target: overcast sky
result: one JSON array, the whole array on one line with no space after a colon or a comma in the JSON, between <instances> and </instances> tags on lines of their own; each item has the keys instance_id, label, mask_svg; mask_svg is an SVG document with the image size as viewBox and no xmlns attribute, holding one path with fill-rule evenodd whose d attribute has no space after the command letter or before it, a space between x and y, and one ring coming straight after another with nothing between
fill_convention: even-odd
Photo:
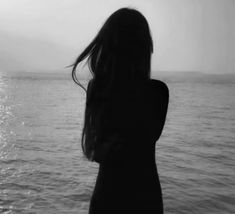
<instances>
[{"instance_id":1,"label":"overcast sky","mask_svg":"<svg viewBox=\"0 0 235 214\"><path fill-rule=\"evenodd\" d=\"M14 52L14 45L7 47L7 42L2 42L1 46L5 46L5 52L0 53L0 57L5 59L3 55L6 53L13 58L19 57L20 62L27 65L27 58L30 55L34 57L30 61L37 65L40 65L40 55L44 55L43 51L49 52L47 58L51 69L54 65L56 69L64 64L72 62L75 57L94 37L99 29L110 14L121 7L129 6L140 10L148 20L154 41L154 54L152 60L152 70L199 71L210 73L235 73L235 44L234 40L235 36L235 0L0 0L0 40L2 35L5 35L5 41L10 38L9 43L14 40L15 44L21 42L23 51L19 49L12 55L11 51ZM54 56L50 61L50 52L54 47L56 51L51 54L61 51L59 59L63 59L63 49L64 51L64 60L59 60ZM50 50L38 48L42 44L48 44ZM35 57L33 47L38 49ZM49 66L46 62L44 66ZM31 43L26 42L30 39Z\"/></svg>"}]
</instances>

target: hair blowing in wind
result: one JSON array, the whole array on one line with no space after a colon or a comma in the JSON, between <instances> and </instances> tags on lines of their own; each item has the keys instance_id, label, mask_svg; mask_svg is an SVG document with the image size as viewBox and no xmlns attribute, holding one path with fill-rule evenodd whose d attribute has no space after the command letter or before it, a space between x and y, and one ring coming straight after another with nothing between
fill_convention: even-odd
<instances>
[{"instance_id":1,"label":"hair blowing in wind","mask_svg":"<svg viewBox=\"0 0 235 214\"><path fill-rule=\"evenodd\" d=\"M153 45L149 27L146 19L139 11L128 8L122 8L111 15L106 21L103 26L93 40L77 58L73 65L72 76L73 80L85 90L84 86L79 81L76 76L76 68L79 63L86 59L93 77L87 95L84 126L82 134L82 148L84 153L88 159L92 159L92 155L97 143L99 142L101 132L102 125L100 120L97 115L98 106L96 101L105 97L110 100L114 92L120 87L125 87L125 85L139 79L146 80L150 78L151 60L151 55L153 51ZM100 110L99 115L105 112L104 108L100 106Z\"/></svg>"}]
</instances>

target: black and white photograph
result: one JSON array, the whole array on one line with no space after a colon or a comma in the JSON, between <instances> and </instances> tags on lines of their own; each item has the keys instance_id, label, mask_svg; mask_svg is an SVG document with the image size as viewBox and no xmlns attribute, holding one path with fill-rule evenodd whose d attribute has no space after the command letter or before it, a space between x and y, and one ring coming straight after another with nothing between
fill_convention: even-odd
<instances>
[{"instance_id":1,"label":"black and white photograph","mask_svg":"<svg viewBox=\"0 0 235 214\"><path fill-rule=\"evenodd\" d=\"M0 214L231 214L235 213L235 0L0 0Z\"/></svg>"}]
</instances>

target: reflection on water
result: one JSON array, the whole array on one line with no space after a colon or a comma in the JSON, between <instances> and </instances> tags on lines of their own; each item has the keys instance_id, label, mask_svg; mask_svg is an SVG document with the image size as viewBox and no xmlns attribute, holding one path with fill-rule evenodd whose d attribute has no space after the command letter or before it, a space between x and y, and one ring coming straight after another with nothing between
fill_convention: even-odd
<instances>
[{"instance_id":1,"label":"reflection on water","mask_svg":"<svg viewBox=\"0 0 235 214\"><path fill-rule=\"evenodd\" d=\"M7 136L5 128L7 125L9 116L11 115L11 107L7 105L7 98L8 100L7 91L7 86L3 78L0 73L0 159L6 159L8 154L7 147Z\"/></svg>"},{"instance_id":2,"label":"reflection on water","mask_svg":"<svg viewBox=\"0 0 235 214\"><path fill-rule=\"evenodd\" d=\"M80 148L80 135L83 121L84 103L84 91L68 80L30 77L9 77L4 75L0 77L0 213L10 214L44 213L50 214L77 213L87 213L88 205L93 188L97 171L97 165L84 160ZM234 200L233 188L235 179L234 174L234 145L235 139L234 135L235 115L234 84L180 83L169 83L170 93L170 103L168 116L165 128L162 136L156 147L156 158L163 190L164 202L166 214L189 213L206 214L215 213L232 213Z\"/></svg>"}]
</instances>

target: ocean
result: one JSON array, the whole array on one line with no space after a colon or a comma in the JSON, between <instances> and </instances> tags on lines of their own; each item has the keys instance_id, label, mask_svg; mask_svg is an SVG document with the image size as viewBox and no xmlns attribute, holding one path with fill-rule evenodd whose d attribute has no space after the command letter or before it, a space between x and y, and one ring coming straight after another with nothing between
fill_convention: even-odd
<instances>
[{"instance_id":1,"label":"ocean","mask_svg":"<svg viewBox=\"0 0 235 214\"><path fill-rule=\"evenodd\" d=\"M30 74L26 75L1 73L0 78L0 213L7 214L84 214L88 212L89 202L94 186L98 168L98 164L86 160L82 154L80 142L85 100L85 92L69 78L59 78L55 75L49 75L45 74L39 75ZM235 212L235 82L178 81L167 81L170 92L170 100L166 123L161 137L156 144L156 160L162 188L165 214L231 214Z\"/></svg>"}]
</instances>

